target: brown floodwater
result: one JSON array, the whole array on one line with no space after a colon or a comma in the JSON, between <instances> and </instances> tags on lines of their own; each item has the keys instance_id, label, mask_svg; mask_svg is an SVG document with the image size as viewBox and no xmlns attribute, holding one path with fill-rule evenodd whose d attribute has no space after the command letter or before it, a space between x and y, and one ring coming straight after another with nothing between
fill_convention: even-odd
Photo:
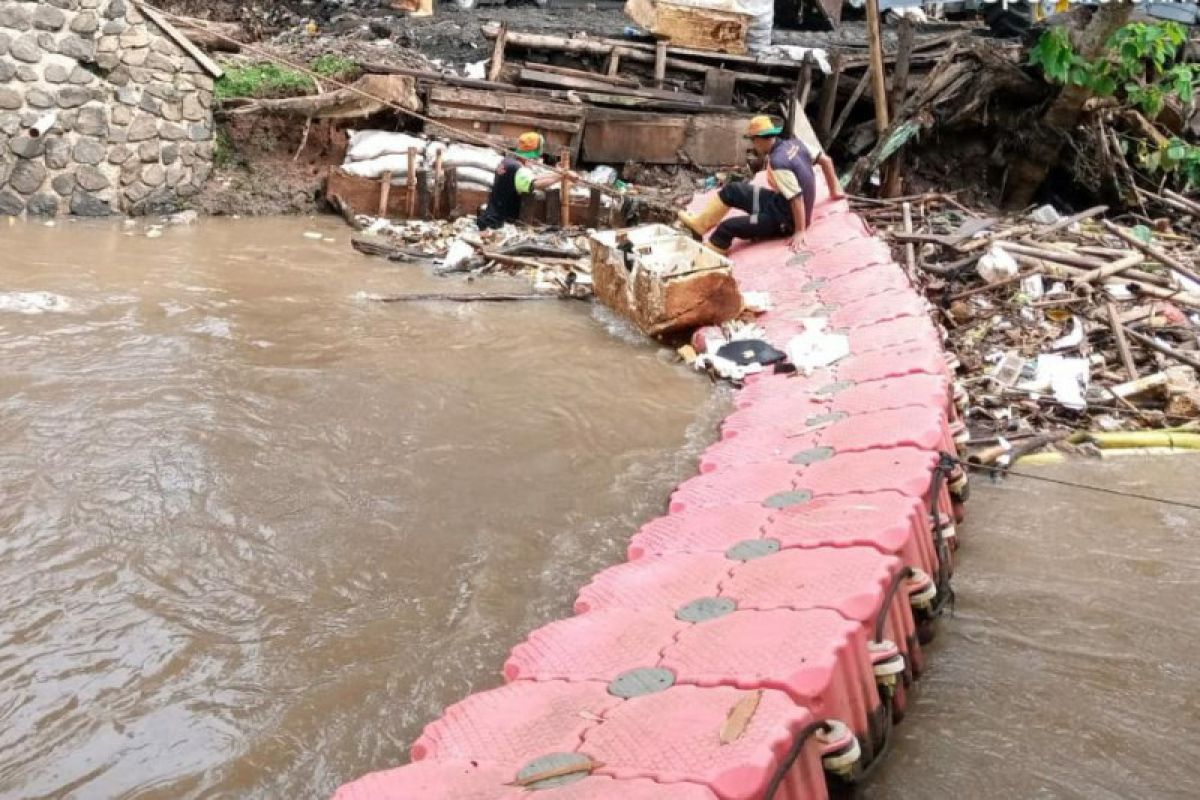
<instances>
[{"instance_id":1,"label":"brown floodwater","mask_svg":"<svg viewBox=\"0 0 1200 800\"><path fill-rule=\"evenodd\" d=\"M511 290L498 280L474 286L353 253L345 226L330 220L207 221L147 239L142 228L62 222L54 227L0 223L0 798L321 798L352 777L405 761L408 744L444 705L498 682L505 653L532 628L570 612L573 595L592 573L619 559L637 524L663 511L671 487L694 470L696 451L712 436L725 404L706 379L671 363L668 353L622 331L583 303L391 304L372 303L363 292Z\"/></svg>"},{"instance_id":2,"label":"brown floodwater","mask_svg":"<svg viewBox=\"0 0 1200 800\"><path fill-rule=\"evenodd\" d=\"M549 302L503 305L379 304L367 296L407 291L512 289L494 280L474 287L352 253L344 226L328 220L209 221L146 239L143 228L77 223L0 226L0 789L0 798L324 798L345 779L404 762L409 742L449 701L498 683L502 658L528 630L568 612L575 592L592 573L617 560L638 523L662 511L671 486L688 475L726 407L723 394L586 304ZM1016 479L995 486L977 477L959 554L957 614L945 621L888 759L861 793L865 800L913 798L1190 798L1200 795L1200 547L1200 513ZM1044 475L1194 501L1200 460L1185 457L1040 468Z\"/></svg>"},{"instance_id":3,"label":"brown floodwater","mask_svg":"<svg viewBox=\"0 0 1200 800\"><path fill-rule=\"evenodd\" d=\"M954 618L942 621L923 676L889 756L862 795L864 800L908 800L920 798L1127 800L1200 797L1200 511L1123 498L1014 477L996 486L977 476L974 481L954 579L958 602ZM1019 468L1036 475L1193 503L1200 502L1200 455Z\"/></svg>"}]
</instances>

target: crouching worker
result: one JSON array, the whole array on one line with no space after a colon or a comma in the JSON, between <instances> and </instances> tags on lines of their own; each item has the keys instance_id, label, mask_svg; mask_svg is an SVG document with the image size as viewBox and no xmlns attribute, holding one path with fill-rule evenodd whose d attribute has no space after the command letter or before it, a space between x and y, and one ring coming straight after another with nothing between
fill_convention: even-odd
<instances>
[{"instance_id":1,"label":"crouching worker","mask_svg":"<svg viewBox=\"0 0 1200 800\"><path fill-rule=\"evenodd\" d=\"M816 193L813 168L814 162L821 168L830 190L830 199L843 197L831 159L818 149L814 153L801 139L781 139L782 128L767 116L757 116L750 121L746 135L757 154L765 160L769 189L745 182L735 182L722 187L703 210L697 213L680 212L679 220L701 239L715 227L708 243L711 248L723 254L727 252L735 239L757 240L791 237L790 247L793 252L803 250L805 233L811 220ZM738 209L747 213L724 219L730 208Z\"/></svg>"},{"instance_id":2,"label":"crouching worker","mask_svg":"<svg viewBox=\"0 0 1200 800\"><path fill-rule=\"evenodd\" d=\"M524 161L537 162L542 158L544 139L539 133L531 132L520 135L517 143L516 154L519 158L505 157L496 170L495 177L485 208L481 210L477 218L478 226L481 230L495 229L518 219L520 215L522 197L536 190L549 187L562 180L558 174L537 169Z\"/></svg>"}]
</instances>

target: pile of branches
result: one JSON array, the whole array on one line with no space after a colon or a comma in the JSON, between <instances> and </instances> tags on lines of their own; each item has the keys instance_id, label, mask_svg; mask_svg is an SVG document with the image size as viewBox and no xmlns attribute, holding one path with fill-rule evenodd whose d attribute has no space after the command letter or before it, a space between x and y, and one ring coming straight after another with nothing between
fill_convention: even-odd
<instances>
[{"instance_id":1,"label":"pile of branches","mask_svg":"<svg viewBox=\"0 0 1200 800\"><path fill-rule=\"evenodd\" d=\"M873 200L857 209L890 238L897 256L932 303L958 360L970 398L968 420L974 441L1039 439L1081 430L1121 431L1173 429L1200 424L1200 244L1192 234L1200 222L1200 203L1170 193L1162 198L1179 206L1173 214L1148 226L1132 215L1106 220L1102 206L1061 218L1047 206L1030 215L991 216L965 206L952 195L933 194L891 201ZM1061 384L1058 370L1073 371L1073 383Z\"/></svg>"}]
</instances>

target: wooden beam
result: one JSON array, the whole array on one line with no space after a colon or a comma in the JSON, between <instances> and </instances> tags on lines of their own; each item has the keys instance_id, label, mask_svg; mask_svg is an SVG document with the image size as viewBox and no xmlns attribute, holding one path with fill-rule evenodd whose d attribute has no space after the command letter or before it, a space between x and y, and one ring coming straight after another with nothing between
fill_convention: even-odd
<instances>
[{"instance_id":1,"label":"wooden beam","mask_svg":"<svg viewBox=\"0 0 1200 800\"><path fill-rule=\"evenodd\" d=\"M471 121L505 123L570 133L578 131L583 121L565 121L528 115L514 114L465 108L457 108L430 103L427 109L427 115L434 119L451 119Z\"/></svg>"},{"instance_id":2,"label":"wooden beam","mask_svg":"<svg viewBox=\"0 0 1200 800\"><path fill-rule=\"evenodd\" d=\"M602 76L593 76L589 78L582 78L556 74L528 68L522 68L519 73L518 80L523 83L532 83L570 90L603 92L611 94L624 95L646 99L695 102L699 106L703 101L703 96L694 94L655 89L632 89L614 85L604 80Z\"/></svg>"},{"instance_id":3,"label":"wooden beam","mask_svg":"<svg viewBox=\"0 0 1200 800\"><path fill-rule=\"evenodd\" d=\"M133 0L135 6L149 19L156 24L159 28L194 60L215 80L223 78L224 72L222 68L183 34L168 22L164 16L157 11L148 7L139 0Z\"/></svg>"},{"instance_id":4,"label":"wooden beam","mask_svg":"<svg viewBox=\"0 0 1200 800\"><path fill-rule=\"evenodd\" d=\"M561 204L560 219L560 224L565 228L570 227L571 221L570 205L571 185L570 172L571 158L569 152L564 152L561 156L559 162L559 167L563 174L560 199Z\"/></svg>"},{"instance_id":5,"label":"wooden beam","mask_svg":"<svg viewBox=\"0 0 1200 800\"><path fill-rule=\"evenodd\" d=\"M819 114L817 132L826 148L831 144L829 133L830 133L836 108L837 89L843 69L843 55L835 52L831 66L831 73L824 77L819 104Z\"/></svg>"},{"instance_id":6,"label":"wooden beam","mask_svg":"<svg viewBox=\"0 0 1200 800\"><path fill-rule=\"evenodd\" d=\"M497 81L500 75L504 65L508 30L506 24L502 22L500 28L499 32L494 42L493 51L488 73L488 81Z\"/></svg>"},{"instance_id":7,"label":"wooden beam","mask_svg":"<svg viewBox=\"0 0 1200 800\"><path fill-rule=\"evenodd\" d=\"M641 88L641 84L635 79L617 76L603 75L593 72L547 64L525 62L522 67L527 69L589 80L599 81L610 85L636 89Z\"/></svg>"},{"instance_id":8,"label":"wooden beam","mask_svg":"<svg viewBox=\"0 0 1200 800\"><path fill-rule=\"evenodd\" d=\"M1123 364L1130 380L1136 380L1140 377L1122 325L1117 307L1113 302L1108 301L1105 305L1110 328L1113 334Z\"/></svg>"},{"instance_id":9,"label":"wooden beam","mask_svg":"<svg viewBox=\"0 0 1200 800\"><path fill-rule=\"evenodd\" d=\"M618 75L620 67L621 56L615 47L609 55L606 73L608 77L614 77Z\"/></svg>"},{"instance_id":10,"label":"wooden beam","mask_svg":"<svg viewBox=\"0 0 1200 800\"><path fill-rule=\"evenodd\" d=\"M656 46L654 75L656 89L663 89L667 64L667 42L664 40L659 40Z\"/></svg>"},{"instance_id":11,"label":"wooden beam","mask_svg":"<svg viewBox=\"0 0 1200 800\"><path fill-rule=\"evenodd\" d=\"M871 76L870 70L863 74L844 107L828 136L829 141L825 144L827 148L835 141L842 128L848 119L850 114L864 92Z\"/></svg>"}]
</instances>

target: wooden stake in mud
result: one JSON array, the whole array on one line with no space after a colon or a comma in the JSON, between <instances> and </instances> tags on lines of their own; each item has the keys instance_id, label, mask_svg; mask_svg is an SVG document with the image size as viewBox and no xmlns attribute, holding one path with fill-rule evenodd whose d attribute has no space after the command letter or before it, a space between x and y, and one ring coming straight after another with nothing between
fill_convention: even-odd
<instances>
[{"instance_id":1,"label":"wooden stake in mud","mask_svg":"<svg viewBox=\"0 0 1200 800\"><path fill-rule=\"evenodd\" d=\"M378 217L387 217L391 190L393 172L387 171L382 174L382 181L380 189L379 208Z\"/></svg>"},{"instance_id":2,"label":"wooden stake in mud","mask_svg":"<svg viewBox=\"0 0 1200 800\"><path fill-rule=\"evenodd\" d=\"M619 74L620 64L620 55L615 48L609 55L606 73L608 77L614 77Z\"/></svg>"},{"instance_id":3,"label":"wooden stake in mud","mask_svg":"<svg viewBox=\"0 0 1200 800\"><path fill-rule=\"evenodd\" d=\"M561 184L561 189L560 200L561 204L560 219L560 225L565 228L570 227L571 223L570 218L570 179L564 174ZM570 151L564 150L560 158L559 167L565 174L570 168Z\"/></svg>"},{"instance_id":4,"label":"wooden stake in mud","mask_svg":"<svg viewBox=\"0 0 1200 800\"><path fill-rule=\"evenodd\" d=\"M667 61L667 48L668 44L666 40L660 40L656 43L655 64L654 76L656 89L663 89L664 85Z\"/></svg>"},{"instance_id":5,"label":"wooden stake in mud","mask_svg":"<svg viewBox=\"0 0 1200 800\"><path fill-rule=\"evenodd\" d=\"M444 169L443 164L444 151L439 149L435 159L433 180L432 215L434 219L441 219L443 214Z\"/></svg>"},{"instance_id":6,"label":"wooden stake in mud","mask_svg":"<svg viewBox=\"0 0 1200 800\"><path fill-rule=\"evenodd\" d=\"M407 205L407 216L410 220L415 217L416 209L417 192L416 171L416 155L417 151L415 147L408 148L408 157L407 162L408 172L406 177Z\"/></svg>"}]
</instances>

